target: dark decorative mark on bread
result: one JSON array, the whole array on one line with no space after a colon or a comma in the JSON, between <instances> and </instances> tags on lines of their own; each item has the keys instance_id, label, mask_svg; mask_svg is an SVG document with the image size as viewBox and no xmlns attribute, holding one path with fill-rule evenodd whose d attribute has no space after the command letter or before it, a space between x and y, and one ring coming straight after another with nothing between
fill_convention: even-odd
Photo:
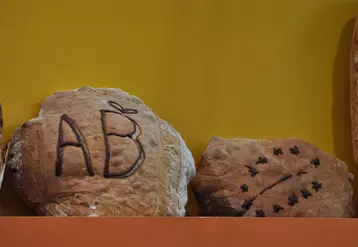
<instances>
[{"instance_id":1,"label":"dark decorative mark on bread","mask_svg":"<svg viewBox=\"0 0 358 247\"><path fill-rule=\"evenodd\" d=\"M318 157L314 157L316 158L312 159L310 163L312 164L317 168L320 164L320 159Z\"/></svg>"},{"instance_id":2,"label":"dark decorative mark on bread","mask_svg":"<svg viewBox=\"0 0 358 247\"><path fill-rule=\"evenodd\" d=\"M284 207L282 205L274 204L273 207L273 211L274 213L278 213L279 211L284 210Z\"/></svg>"},{"instance_id":3,"label":"dark decorative mark on bread","mask_svg":"<svg viewBox=\"0 0 358 247\"><path fill-rule=\"evenodd\" d=\"M299 148L297 146L293 146L295 147L290 148L290 152L295 155L298 155L300 152Z\"/></svg>"},{"instance_id":4,"label":"dark decorative mark on bread","mask_svg":"<svg viewBox=\"0 0 358 247\"><path fill-rule=\"evenodd\" d=\"M267 157L258 157L257 162L256 160L256 164L267 164L268 162L268 161Z\"/></svg>"},{"instance_id":5,"label":"dark decorative mark on bread","mask_svg":"<svg viewBox=\"0 0 358 247\"><path fill-rule=\"evenodd\" d=\"M256 213L256 217L265 217L266 215L264 211L262 210L256 210L255 213Z\"/></svg>"},{"instance_id":6,"label":"dark decorative mark on bread","mask_svg":"<svg viewBox=\"0 0 358 247\"><path fill-rule=\"evenodd\" d=\"M243 192L247 192L249 189L247 185L245 184L241 185L240 187L242 191Z\"/></svg>"},{"instance_id":7,"label":"dark decorative mark on bread","mask_svg":"<svg viewBox=\"0 0 358 247\"><path fill-rule=\"evenodd\" d=\"M288 198L288 203L290 206L294 206L295 204L299 203L298 197L294 194L292 195Z\"/></svg>"},{"instance_id":8,"label":"dark decorative mark on bread","mask_svg":"<svg viewBox=\"0 0 358 247\"><path fill-rule=\"evenodd\" d=\"M283 153L282 148L274 148L273 153L274 155L278 156L279 155L283 155Z\"/></svg>"},{"instance_id":9,"label":"dark decorative mark on bread","mask_svg":"<svg viewBox=\"0 0 358 247\"><path fill-rule=\"evenodd\" d=\"M310 196L312 196L311 192L307 189L301 189L302 197L306 199Z\"/></svg>"}]
</instances>

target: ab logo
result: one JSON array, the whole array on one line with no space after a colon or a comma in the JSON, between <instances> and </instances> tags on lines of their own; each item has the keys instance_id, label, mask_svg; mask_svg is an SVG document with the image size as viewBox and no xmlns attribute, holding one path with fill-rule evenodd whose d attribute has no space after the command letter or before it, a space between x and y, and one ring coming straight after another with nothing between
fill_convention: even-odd
<instances>
[{"instance_id":1,"label":"ab logo","mask_svg":"<svg viewBox=\"0 0 358 247\"><path fill-rule=\"evenodd\" d=\"M143 162L145 157L144 151L141 144L137 138L141 133L140 126L131 118L125 115L138 114L138 110L125 108L113 101L106 102L114 109L112 110L100 110L101 118L101 126L103 131L105 150L105 156L103 176L107 178L125 178L133 175ZM82 150L87 171L90 176L94 176L94 173L90 153L87 147L85 139L77 125L67 114L62 114L59 125L59 133L57 147L57 155L55 169L56 176L61 176L64 148L70 146L78 148ZM125 171L121 172L110 172L110 167L109 167L111 155L110 150L109 136L115 136L119 138L128 138L135 143L138 149L138 156L134 163ZM107 125L106 118L107 114L119 114L126 118L132 123L133 127L131 131L127 133L121 133L109 132L107 129ZM77 142L64 141L63 125L64 121L68 125L75 136Z\"/></svg>"}]
</instances>

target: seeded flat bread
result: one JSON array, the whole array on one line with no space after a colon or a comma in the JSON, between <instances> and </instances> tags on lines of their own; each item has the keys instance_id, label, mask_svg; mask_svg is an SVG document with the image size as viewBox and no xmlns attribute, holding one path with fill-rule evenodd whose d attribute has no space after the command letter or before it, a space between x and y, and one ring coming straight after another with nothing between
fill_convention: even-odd
<instances>
[{"instance_id":1,"label":"seeded flat bread","mask_svg":"<svg viewBox=\"0 0 358 247\"><path fill-rule=\"evenodd\" d=\"M354 176L348 171L346 164L307 142L295 139L273 139L261 140L239 139L224 139L215 136L209 143L201 159L196 176L192 182L193 191L200 207L200 215L205 216L272 217L351 217L355 214L352 205L352 199L353 191L351 185Z\"/></svg>"}]
</instances>

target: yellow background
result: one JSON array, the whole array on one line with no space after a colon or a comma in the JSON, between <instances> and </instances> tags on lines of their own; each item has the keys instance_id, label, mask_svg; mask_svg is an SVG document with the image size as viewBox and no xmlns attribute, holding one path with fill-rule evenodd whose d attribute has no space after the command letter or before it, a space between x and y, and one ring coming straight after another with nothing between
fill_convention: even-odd
<instances>
[{"instance_id":1,"label":"yellow background","mask_svg":"<svg viewBox=\"0 0 358 247\"><path fill-rule=\"evenodd\" d=\"M197 160L211 136L258 138L281 137L295 137L309 141L349 163L352 171L357 170L352 160L349 111L349 53L353 28L351 18L358 14L358 0L271 0L164 0L122 1L60 0L0 0L0 98L4 107L5 138L9 138L17 125L36 115L42 100L56 90L71 89L86 85L97 87L116 87L139 96L162 118L166 120L180 132Z\"/></svg>"}]
</instances>

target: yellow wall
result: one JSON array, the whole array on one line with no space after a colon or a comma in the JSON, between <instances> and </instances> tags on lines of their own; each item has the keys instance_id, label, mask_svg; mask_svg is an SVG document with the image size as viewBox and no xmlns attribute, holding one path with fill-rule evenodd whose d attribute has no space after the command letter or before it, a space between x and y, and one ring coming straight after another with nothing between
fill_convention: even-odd
<instances>
[{"instance_id":1,"label":"yellow wall","mask_svg":"<svg viewBox=\"0 0 358 247\"><path fill-rule=\"evenodd\" d=\"M124 1L59 0L0 0L0 98L4 106L5 134L7 139L19 123L37 115L39 103L55 90L76 88L85 85L97 87L117 87L139 96L161 117L167 120L181 133L197 159L211 136L260 138L275 137L295 137L307 140L348 162L353 170L350 137L349 114L349 55L352 27L351 19L358 11L358 0L303 0L299 1L279 0L162 0Z\"/></svg>"}]
</instances>

